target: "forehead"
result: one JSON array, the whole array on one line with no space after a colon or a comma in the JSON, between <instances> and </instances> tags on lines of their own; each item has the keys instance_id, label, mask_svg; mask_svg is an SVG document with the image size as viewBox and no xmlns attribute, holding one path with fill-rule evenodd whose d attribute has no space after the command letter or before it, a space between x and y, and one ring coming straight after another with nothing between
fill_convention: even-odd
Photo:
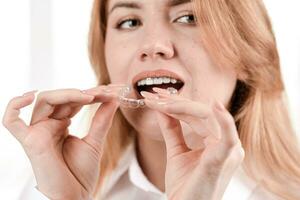
<instances>
[{"instance_id":1,"label":"forehead","mask_svg":"<svg viewBox=\"0 0 300 200\"><path fill-rule=\"evenodd\" d=\"M110 13L115 10L119 8L125 8L138 9L142 9L148 4L155 4L160 6L173 7L188 3L192 1L193 0L109 0L108 3L108 12Z\"/></svg>"}]
</instances>

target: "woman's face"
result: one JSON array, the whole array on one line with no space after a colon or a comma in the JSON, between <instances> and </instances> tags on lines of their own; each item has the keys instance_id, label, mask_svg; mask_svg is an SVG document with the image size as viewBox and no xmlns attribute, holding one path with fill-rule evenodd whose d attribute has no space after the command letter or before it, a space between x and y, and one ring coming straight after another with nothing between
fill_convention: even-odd
<instances>
[{"instance_id":1,"label":"woman's face","mask_svg":"<svg viewBox=\"0 0 300 200\"><path fill-rule=\"evenodd\" d=\"M108 4L108 14L107 29L105 43L105 52L106 62L110 78L112 83L126 83L136 89L137 81L149 78L158 78L140 82L144 85L137 88L150 91L153 83L159 84L158 87L170 87L175 81L171 79L178 80L174 87L180 88L179 95L192 100L201 102L209 105L216 99L228 105L234 89L237 78L236 74L232 67L225 66L220 69L212 62L209 56L206 52L199 37L201 28L195 24L192 7L192 3L188 0L110 0ZM153 139L162 140L162 138L159 127L155 119L155 111L146 108L136 109L129 109L121 108L125 117L137 131L137 132ZM182 124L184 134L187 139L192 131L184 124ZM137 98L143 98L138 95L138 91L134 90L130 96ZM160 84L164 80L171 83L165 84ZM171 77L166 79L162 77ZM180 80L184 85L180 84Z\"/></svg>"}]
</instances>

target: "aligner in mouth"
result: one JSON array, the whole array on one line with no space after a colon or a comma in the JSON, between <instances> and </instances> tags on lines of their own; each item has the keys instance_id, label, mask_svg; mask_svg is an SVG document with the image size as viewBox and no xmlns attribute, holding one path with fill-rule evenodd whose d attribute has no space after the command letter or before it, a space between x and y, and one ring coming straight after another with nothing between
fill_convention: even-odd
<instances>
[{"instance_id":1,"label":"aligner in mouth","mask_svg":"<svg viewBox=\"0 0 300 200\"><path fill-rule=\"evenodd\" d=\"M127 97L131 90L131 88L130 86L126 86L120 90L119 94L118 99L120 103L120 106L127 108L141 108L145 107L145 104L144 99L135 99L129 98Z\"/></svg>"},{"instance_id":2,"label":"aligner in mouth","mask_svg":"<svg viewBox=\"0 0 300 200\"><path fill-rule=\"evenodd\" d=\"M118 98L121 107L130 108L144 108L146 105L144 101L144 99L136 99L128 98L129 93L130 95L131 88L130 86L126 86L120 90ZM167 89L170 93L171 94L175 94L179 91L177 89L172 87L168 87Z\"/></svg>"}]
</instances>

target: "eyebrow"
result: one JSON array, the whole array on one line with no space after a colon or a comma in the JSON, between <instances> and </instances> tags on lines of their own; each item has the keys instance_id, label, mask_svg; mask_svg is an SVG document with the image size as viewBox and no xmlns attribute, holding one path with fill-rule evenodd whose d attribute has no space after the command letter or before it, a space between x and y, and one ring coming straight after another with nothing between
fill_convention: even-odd
<instances>
[{"instance_id":1,"label":"eyebrow","mask_svg":"<svg viewBox=\"0 0 300 200\"><path fill-rule=\"evenodd\" d=\"M129 2L122 1L124 2L118 2L115 4L114 5L109 12L110 15L116 8L125 8L136 9L140 9L142 8L141 4L140 4L136 2L131 1L133 2L131 2L127 1ZM192 1L193 0L169 0L167 4L167 7L173 7L188 3Z\"/></svg>"}]
</instances>

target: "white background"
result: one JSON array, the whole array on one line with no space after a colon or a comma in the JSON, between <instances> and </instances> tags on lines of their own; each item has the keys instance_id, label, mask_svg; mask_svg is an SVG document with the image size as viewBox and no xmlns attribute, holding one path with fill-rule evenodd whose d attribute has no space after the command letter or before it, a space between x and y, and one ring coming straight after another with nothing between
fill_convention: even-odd
<instances>
[{"instance_id":1,"label":"white background","mask_svg":"<svg viewBox=\"0 0 300 200\"><path fill-rule=\"evenodd\" d=\"M95 85L95 79L88 60L87 47L87 38L92 0L0 0L0 87L1 91L0 102L0 114L1 120L7 103L13 96L20 95L27 91L35 89L41 90L73 87L72 88L86 89ZM267 7L272 20L277 39L281 59L283 76L287 91L291 115L296 132L300 136L300 112L300 28L299 23L300 15L298 11L300 7L300 2L291 0L282 1L266 0ZM32 175L30 164L19 143L0 124L0 199L16 199L27 178ZM25 111L21 116L29 120L29 111ZM80 115L73 120L80 122ZM77 129L76 124L70 128Z\"/></svg>"}]
</instances>

